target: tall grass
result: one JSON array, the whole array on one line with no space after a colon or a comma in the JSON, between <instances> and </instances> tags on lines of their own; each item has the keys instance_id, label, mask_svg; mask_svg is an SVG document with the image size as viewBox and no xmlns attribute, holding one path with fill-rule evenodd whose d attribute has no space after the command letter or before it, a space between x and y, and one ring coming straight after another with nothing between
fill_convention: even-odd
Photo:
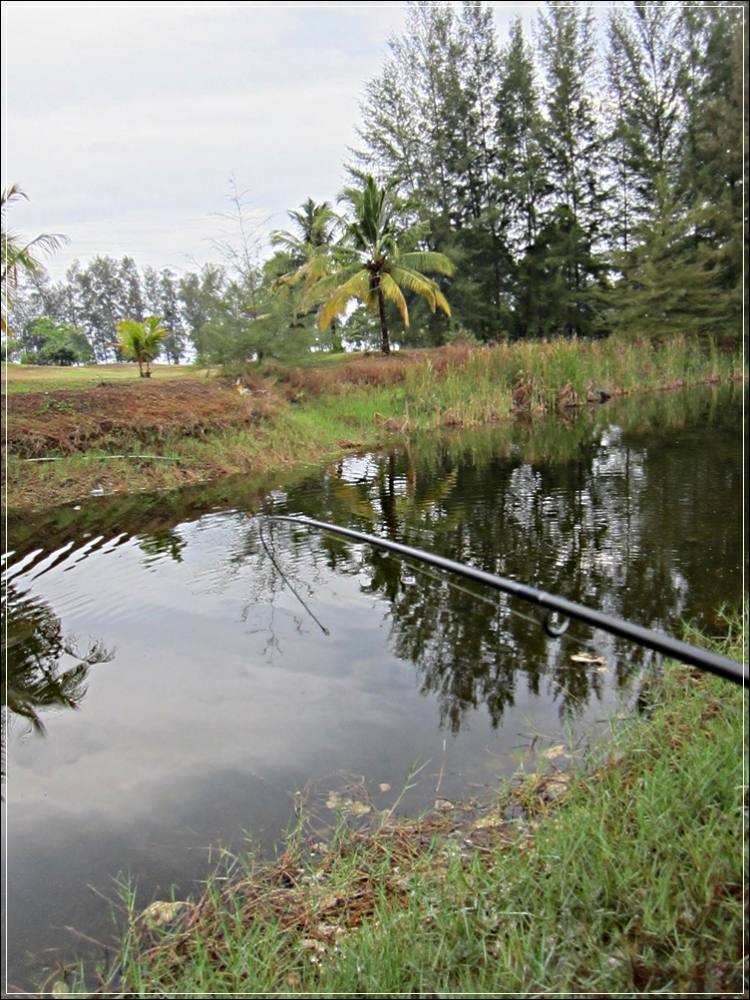
<instances>
[{"instance_id":1,"label":"tall grass","mask_svg":"<svg viewBox=\"0 0 750 1000\"><path fill-rule=\"evenodd\" d=\"M320 462L348 448L376 446L421 431L509 422L514 415L535 415L556 411L570 416L605 393L611 396L743 377L742 356L684 338L674 338L661 344L613 339L598 341L522 342L472 349L462 345L383 358L366 357L325 365L290 368L270 363L243 376L252 403L242 408L236 394L211 393L211 412L197 418L188 392L178 410L176 393L164 397L165 413L151 421L141 412L130 433L121 412L114 422L107 410L107 392L85 410L85 435L69 400L43 396L37 408L9 409L8 449L23 456L58 455L84 450L89 454L148 450L181 460L177 463L122 463L92 478L92 463L78 463L73 455L61 462L28 464L7 456L7 508L50 505L86 496L93 483L102 481L107 492L183 485L234 473L261 473L298 462ZM137 393L127 396L135 407L140 397ZM50 444L62 436L57 452Z\"/></svg>"},{"instance_id":2,"label":"tall grass","mask_svg":"<svg viewBox=\"0 0 750 1000\"><path fill-rule=\"evenodd\" d=\"M251 857L230 872L228 883L216 875L197 902L186 907L171 927L153 928L139 914L132 888L124 892L128 921L117 963L100 973L102 993L115 985L118 995L261 995L487 993L491 995L697 993L742 992L747 971L742 951L745 766L739 753L745 739L742 689L671 663L660 682L647 687L643 713L613 723L608 738L594 746L584 767L568 777L539 770L504 791L493 809L477 821L385 821L367 834L340 826L328 846L306 850L298 828L281 859L269 868ZM734 619L721 649L741 658L739 618ZM70 984L71 992L88 995L81 969ZM509 819L523 805L523 819Z\"/></svg>"}]
</instances>

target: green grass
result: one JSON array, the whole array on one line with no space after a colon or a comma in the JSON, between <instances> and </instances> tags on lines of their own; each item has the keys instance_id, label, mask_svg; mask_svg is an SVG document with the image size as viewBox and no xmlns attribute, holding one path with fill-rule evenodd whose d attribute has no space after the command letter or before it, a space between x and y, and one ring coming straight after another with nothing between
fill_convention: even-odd
<instances>
[{"instance_id":1,"label":"green grass","mask_svg":"<svg viewBox=\"0 0 750 1000\"><path fill-rule=\"evenodd\" d=\"M87 459L67 455L61 461L30 463L11 453L6 457L7 483L6 507L12 510L48 507L84 498L95 483L101 483L108 493L177 487L236 473L261 474L300 463L321 463L351 449L383 446L422 432L495 423L510 425L515 413L532 417L558 410L570 421L602 389L614 396L704 382L723 382L744 377L742 355L677 337L659 345L611 339L592 342L564 340L507 344L475 349L450 347L443 351L409 352L408 357L346 359L347 355L330 355L305 367L286 367L277 363L253 369L254 389L265 387L259 403L265 410L254 425L211 431L200 437L141 428L138 437L123 432L111 446L116 452L151 453L181 460L177 463L110 460L90 444ZM76 379L129 379L138 389L132 366L105 366L88 369L61 369L6 366L11 385L19 391L55 385L55 378L64 378L66 388L73 388ZM154 378L209 377L186 366L158 366ZM39 416L67 401L51 398L40 403Z\"/></svg>"},{"instance_id":2,"label":"green grass","mask_svg":"<svg viewBox=\"0 0 750 1000\"><path fill-rule=\"evenodd\" d=\"M2 362L2 392L9 394L58 390L94 389L102 382L119 383L138 382L139 377L137 364L109 364L78 366L41 366L14 364ZM161 381L177 378L203 378L212 374L216 370L187 365L153 364L151 380Z\"/></svg>"},{"instance_id":3,"label":"green grass","mask_svg":"<svg viewBox=\"0 0 750 1000\"><path fill-rule=\"evenodd\" d=\"M477 822L383 820L367 834L340 825L328 846L306 851L301 827L290 837L286 853L273 867L249 856L210 880L203 895L168 929L147 927L132 889L122 889L129 920L115 966L100 972L103 993L115 982L117 995L293 995L342 993L433 995L488 993L512 995L602 993L613 995L742 992L746 970L742 956L745 762L742 754L743 690L680 665L668 664L663 679L648 686L647 711L612 723L610 735L591 750L584 767L562 782L563 794L550 800L550 774L531 774L503 790L494 809ZM731 656L741 658L738 618L722 648ZM80 969L69 981L71 992L86 995ZM523 819L508 820L523 804Z\"/></svg>"}]
</instances>

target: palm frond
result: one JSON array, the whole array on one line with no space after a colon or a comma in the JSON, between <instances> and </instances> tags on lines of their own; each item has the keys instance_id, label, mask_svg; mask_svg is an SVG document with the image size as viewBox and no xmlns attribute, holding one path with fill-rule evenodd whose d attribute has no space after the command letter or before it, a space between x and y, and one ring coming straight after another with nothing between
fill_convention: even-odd
<instances>
[{"instance_id":1,"label":"palm frond","mask_svg":"<svg viewBox=\"0 0 750 1000\"><path fill-rule=\"evenodd\" d=\"M354 297L366 302L370 294L370 276L367 270L361 269L341 285L335 289L330 297L322 305L319 316L319 325L320 329L326 329L339 314L344 311L349 301Z\"/></svg>"},{"instance_id":2,"label":"palm frond","mask_svg":"<svg viewBox=\"0 0 750 1000\"><path fill-rule=\"evenodd\" d=\"M434 293L437 286L433 280L419 272L403 266L399 263L394 265L390 269L390 273L392 277L402 288L415 293L430 300L434 298Z\"/></svg>"},{"instance_id":3,"label":"palm frond","mask_svg":"<svg viewBox=\"0 0 750 1000\"><path fill-rule=\"evenodd\" d=\"M385 298L393 302L399 310L404 326L408 328L409 324L409 316L407 304L402 292L398 285L391 275L387 273L383 273L380 278L380 287Z\"/></svg>"},{"instance_id":4,"label":"palm frond","mask_svg":"<svg viewBox=\"0 0 750 1000\"><path fill-rule=\"evenodd\" d=\"M413 270L433 272L448 276L452 275L455 270L453 262L444 254L432 251L414 251L400 254L398 263Z\"/></svg>"}]
</instances>

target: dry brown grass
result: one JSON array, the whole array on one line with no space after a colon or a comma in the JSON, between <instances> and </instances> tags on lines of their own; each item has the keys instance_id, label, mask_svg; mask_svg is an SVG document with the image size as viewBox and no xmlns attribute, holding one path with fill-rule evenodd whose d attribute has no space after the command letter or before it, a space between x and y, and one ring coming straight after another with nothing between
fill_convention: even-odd
<instances>
[{"instance_id":1,"label":"dry brown grass","mask_svg":"<svg viewBox=\"0 0 750 1000\"><path fill-rule=\"evenodd\" d=\"M7 424L5 445L9 452L25 457L34 457L49 454L71 454L93 448L113 448L125 441L155 442L168 435L202 437L214 430L251 425L267 415L271 404L266 397L241 396L218 383L185 380L159 384L144 382L74 391L58 390L41 393L25 393L9 397L7 401Z\"/></svg>"}]
</instances>

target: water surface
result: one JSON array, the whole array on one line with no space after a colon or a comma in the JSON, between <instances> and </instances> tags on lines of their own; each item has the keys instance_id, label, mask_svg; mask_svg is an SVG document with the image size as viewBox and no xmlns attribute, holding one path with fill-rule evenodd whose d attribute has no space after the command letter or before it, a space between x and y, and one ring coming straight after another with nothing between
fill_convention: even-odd
<instances>
[{"instance_id":1,"label":"water surface","mask_svg":"<svg viewBox=\"0 0 750 1000\"><path fill-rule=\"evenodd\" d=\"M219 843L238 850L248 836L271 852L292 819L300 793L321 824L333 818L325 803L332 789L389 808L412 770L422 767L400 809L417 813L436 800L489 796L501 775L537 766L536 752L553 743L580 742L637 701L640 678L651 658L606 635L574 625L562 640L547 637L529 607L362 546L261 518L257 514L299 513L377 533L539 586L650 627L676 632L684 618L715 630L720 603L738 604L742 577L742 394L732 387L624 401L574 416L425 440L389 453L353 456L323 470L263 485L242 479L159 498L104 499L10 525L4 610L8 625L6 757L8 974L11 985L33 984L54 961L100 951L69 928L106 943L112 938L108 905L118 873L138 881L139 902L189 892L210 867L209 846ZM587 665L571 658L582 650L604 661Z\"/></svg>"}]
</instances>

